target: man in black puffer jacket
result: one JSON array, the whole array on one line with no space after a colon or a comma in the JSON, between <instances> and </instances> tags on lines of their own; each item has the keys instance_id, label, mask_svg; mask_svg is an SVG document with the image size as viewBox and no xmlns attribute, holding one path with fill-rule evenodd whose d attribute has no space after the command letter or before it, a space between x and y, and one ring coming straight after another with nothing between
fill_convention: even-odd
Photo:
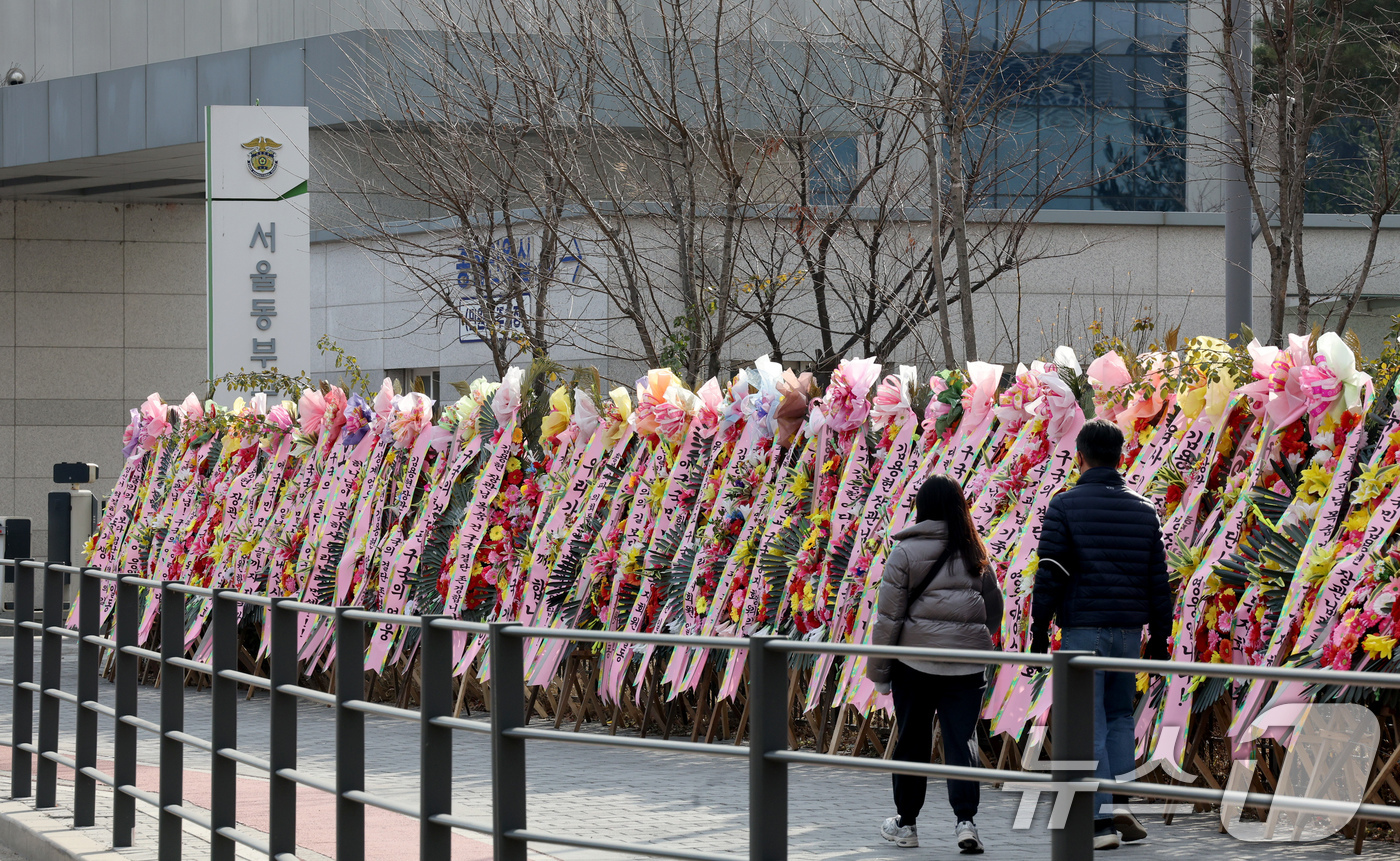
<instances>
[{"instance_id":1,"label":"man in black puffer jacket","mask_svg":"<svg viewBox=\"0 0 1400 861\"><path fill-rule=\"evenodd\" d=\"M1085 423L1077 438L1079 479L1075 487L1055 497L1048 506L1041 529L1032 603L1033 652L1047 652L1051 619L1061 628L1061 648L1088 651L1107 657L1142 658L1141 631L1149 627L1146 658L1166 660L1172 623L1172 601L1159 522L1152 503L1127 489L1119 470L1124 434L1112 423L1097 418ZM1098 778L1108 780L1131 773L1135 767L1133 709L1136 686L1132 673L1095 673L1095 752ZM1121 839L1132 841L1147 836L1143 827L1125 806L1116 807L1110 793L1095 794L1095 849L1116 849Z\"/></svg>"}]
</instances>

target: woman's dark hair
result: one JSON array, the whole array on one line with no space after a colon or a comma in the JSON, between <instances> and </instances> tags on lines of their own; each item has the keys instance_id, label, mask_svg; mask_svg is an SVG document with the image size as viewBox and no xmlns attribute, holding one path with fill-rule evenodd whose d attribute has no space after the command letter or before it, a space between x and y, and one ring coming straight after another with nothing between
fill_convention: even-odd
<instances>
[{"instance_id":1,"label":"woman's dark hair","mask_svg":"<svg viewBox=\"0 0 1400 861\"><path fill-rule=\"evenodd\" d=\"M921 522L927 520L944 521L948 528L948 552L959 553L963 559L965 568L969 573L980 572L987 567L988 561L987 551L973 522L970 507L958 482L943 474L937 474L926 480L919 489L916 498L916 521Z\"/></svg>"},{"instance_id":2,"label":"woman's dark hair","mask_svg":"<svg viewBox=\"0 0 1400 861\"><path fill-rule=\"evenodd\" d=\"M1076 440L1077 450L1083 457L1088 467L1111 467L1116 469L1120 465L1124 440L1123 432L1114 424L1105 420L1097 418L1085 422L1078 434Z\"/></svg>"}]
</instances>

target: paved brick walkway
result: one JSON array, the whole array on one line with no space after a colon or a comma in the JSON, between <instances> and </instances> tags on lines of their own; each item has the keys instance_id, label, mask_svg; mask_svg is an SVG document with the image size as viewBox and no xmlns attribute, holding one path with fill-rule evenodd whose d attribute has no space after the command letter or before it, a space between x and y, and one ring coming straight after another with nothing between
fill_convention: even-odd
<instances>
[{"instance_id":1,"label":"paved brick walkway","mask_svg":"<svg viewBox=\"0 0 1400 861\"><path fill-rule=\"evenodd\" d=\"M744 854L747 846L747 762L742 760L531 741L529 749L529 827L533 830L699 851ZM790 771L789 812L791 857L796 861L835 859L881 860L953 857L952 816L940 782L933 782L920 825L922 848L900 851L877 837L878 822L891 811L889 778L879 774L797 766ZM1158 816L1144 817L1151 833L1147 840L1121 850L1123 859L1196 859L1205 854L1237 859L1334 859L1350 855L1350 842L1337 838L1307 845L1247 844L1218 833L1216 816L1187 814L1165 827ZM366 785L372 793L416 805L418 763L417 726L410 722L367 716ZM1010 830L1019 795L984 787L979 823L989 859L1043 859L1049 857L1048 803L1042 803L1030 830ZM454 749L454 814L485 824L490 822L489 738L481 734L456 733ZM303 702L298 711L299 769L327 781L334 780L334 719L330 708ZM300 858L321 859L334 856L334 816L330 797L303 787L298 799ZM417 852L417 822L372 809L367 814L368 858L412 858ZM267 699L261 694L239 704L239 748L265 758L268 745ZM239 821L255 832L266 827L266 780L257 771L240 771ZM193 807L207 804L208 754L187 748L185 784ZM154 815L139 801L136 846L110 858L154 859L156 836ZM186 699L186 732L208 738L209 695L188 688ZM155 736L139 732L140 785L154 789L159 757ZM611 861L623 855L542 845L537 858L570 861ZM471 861L490 858L490 845L476 834L458 837L453 856ZM110 847L110 791L98 787L100 827L85 831L90 839ZM207 838L194 826L186 826L186 857L200 857L207 849ZM154 720L158 713L158 690L140 689L140 716ZM0 738L9 739L11 691L0 687ZM61 748L72 751L73 708L61 706ZM111 721L99 718L99 758L112 757ZM1400 859L1400 849L1391 843L1367 843L1366 856ZM0 639L0 676L12 675L11 639ZM64 688L74 690L74 661L65 661ZM102 681L99 698L110 705L114 688ZM26 802L9 802L0 812L18 810ZM60 806L72 790L61 784ZM2 775L0 793L8 792L8 775ZM260 857L242 850L239 857Z\"/></svg>"}]
</instances>

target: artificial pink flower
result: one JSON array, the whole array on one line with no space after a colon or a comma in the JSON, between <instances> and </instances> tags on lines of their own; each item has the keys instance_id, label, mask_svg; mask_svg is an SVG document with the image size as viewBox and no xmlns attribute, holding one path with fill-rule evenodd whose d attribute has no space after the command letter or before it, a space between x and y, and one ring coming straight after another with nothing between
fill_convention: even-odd
<instances>
[{"instance_id":1,"label":"artificial pink flower","mask_svg":"<svg viewBox=\"0 0 1400 861\"><path fill-rule=\"evenodd\" d=\"M873 358L843 360L833 373L823 401L829 424L837 433L856 429L863 424L870 411L870 404L866 396L879 374L880 366Z\"/></svg>"},{"instance_id":2,"label":"artificial pink flower","mask_svg":"<svg viewBox=\"0 0 1400 861\"><path fill-rule=\"evenodd\" d=\"M268 411L266 418L267 423L279 429L284 432L291 430L294 424L291 414L283 403L279 403Z\"/></svg>"},{"instance_id":3,"label":"artificial pink flower","mask_svg":"<svg viewBox=\"0 0 1400 861\"><path fill-rule=\"evenodd\" d=\"M698 433L703 437L708 438L713 436L719 425L720 411L723 401L723 395L715 378L710 378L696 393L700 401L700 406L696 417Z\"/></svg>"},{"instance_id":4,"label":"artificial pink flower","mask_svg":"<svg viewBox=\"0 0 1400 861\"><path fill-rule=\"evenodd\" d=\"M161 402L158 394L152 393L140 407L141 413L145 419L140 429L139 444L143 450L150 451L154 449L161 438L170 433L172 426L168 420L169 406Z\"/></svg>"},{"instance_id":5,"label":"artificial pink flower","mask_svg":"<svg viewBox=\"0 0 1400 861\"><path fill-rule=\"evenodd\" d=\"M421 433L432 425L432 412L433 400L418 392L412 392L399 399L398 407L391 420L389 426L396 446L402 449L410 448Z\"/></svg>"},{"instance_id":6,"label":"artificial pink flower","mask_svg":"<svg viewBox=\"0 0 1400 861\"><path fill-rule=\"evenodd\" d=\"M334 440L346 423L347 396L339 386L332 385L325 396L327 411L322 420L323 429L328 437Z\"/></svg>"},{"instance_id":7,"label":"artificial pink flower","mask_svg":"<svg viewBox=\"0 0 1400 861\"><path fill-rule=\"evenodd\" d=\"M198 421L204 418L205 414L202 402L194 393L189 393L180 406L180 412L187 421Z\"/></svg>"},{"instance_id":8,"label":"artificial pink flower","mask_svg":"<svg viewBox=\"0 0 1400 861\"><path fill-rule=\"evenodd\" d=\"M384 419L388 417L394 406L395 396L392 383L387 377L383 382L373 401L373 413L376 419Z\"/></svg>"},{"instance_id":9,"label":"artificial pink flower","mask_svg":"<svg viewBox=\"0 0 1400 861\"><path fill-rule=\"evenodd\" d=\"M318 391L309 388L304 390L298 402L298 425L300 430L308 436L314 437L318 436L323 426L329 405L325 397Z\"/></svg>"}]
</instances>

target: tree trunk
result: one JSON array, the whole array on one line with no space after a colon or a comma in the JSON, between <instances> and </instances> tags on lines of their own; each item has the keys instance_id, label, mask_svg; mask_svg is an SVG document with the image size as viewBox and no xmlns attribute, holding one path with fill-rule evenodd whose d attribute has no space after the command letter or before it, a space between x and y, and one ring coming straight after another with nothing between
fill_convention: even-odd
<instances>
[{"instance_id":1,"label":"tree trunk","mask_svg":"<svg viewBox=\"0 0 1400 861\"><path fill-rule=\"evenodd\" d=\"M1350 317L1362 295L1372 267L1382 218L1386 213L1382 211L1372 211L1368 234L1368 242L1362 265L1358 275L1356 284L1351 294L1347 299L1335 330L1339 334L1344 334Z\"/></svg>"},{"instance_id":2,"label":"tree trunk","mask_svg":"<svg viewBox=\"0 0 1400 861\"><path fill-rule=\"evenodd\" d=\"M932 87L925 74L922 103L929 192L929 210L930 276L934 282L938 303L939 331L943 346L945 367L951 369L956 367L947 297L947 283L944 275L941 248L942 198L941 181L942 175L940 146L935 130Z\"/></svg>"},{"instance_id":3,"label":"tree trunk","mask_svg":"<svg viewBox=\"0 0 1400 861\"><path fill-rule=\"evenodd\" d=\"M950 201L953 242L956 255L960 308L964 339L965 361L978 361L975 318L972 305L972 292L966 220L966 189L961 148L962 130L958 121L950 137Z\"/></svg>"}]
</instances>

